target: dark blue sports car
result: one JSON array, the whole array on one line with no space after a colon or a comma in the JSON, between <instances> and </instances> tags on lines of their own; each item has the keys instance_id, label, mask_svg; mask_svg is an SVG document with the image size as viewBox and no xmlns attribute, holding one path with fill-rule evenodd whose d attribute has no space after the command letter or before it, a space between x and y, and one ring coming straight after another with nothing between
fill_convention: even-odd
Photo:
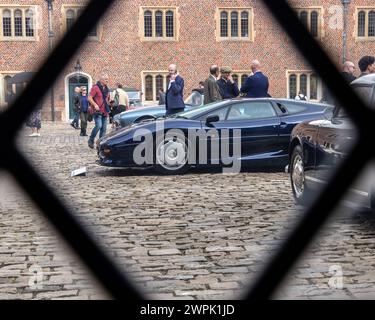
<instances>
[{"instance_id":1,"label":"dark blue sports car","mask_svg":"<svg viewBox=\"0 0 375 320\"><path fill-rule=\"evenodd\" d=\"M229 169L235 165L260 165L285 166L288 161L288 146L291 132L295 125L305 120L322 119L327 109L332 110L330 105L285 99L263 98L261 99L236 99L223 101L210 104L163 119L151 120L129 126L112 132L98 141L98 147L99 163L106 166L123 167L154 166L158 172L169 174L177 174L184 173L191 166L219 165Z\"/></svg>"},{"instance_id":2,"label":"dark blue sports car","mask_svg":"<svg viewBox=\"0 0 375 320\"><path fill-rule=\"evenodd\" d=\"M345 158L358 137L358 132L345 112L340 106L336 106L333 116L328 119L324 119L316 121L307 121L302 123L295 127L291 134L290 149L290 165L286 168L290 173L291 186L296 201L301 204L309 203L329 180L340 162ZM345 203L369 207L375 212L375 196L374 171L368 169L362 177L350 189L345 199ZM375 109L375 75L371 74L359 78L351 83L352 89L368 104L370 108Z\"/></svg>"}]
</instances>

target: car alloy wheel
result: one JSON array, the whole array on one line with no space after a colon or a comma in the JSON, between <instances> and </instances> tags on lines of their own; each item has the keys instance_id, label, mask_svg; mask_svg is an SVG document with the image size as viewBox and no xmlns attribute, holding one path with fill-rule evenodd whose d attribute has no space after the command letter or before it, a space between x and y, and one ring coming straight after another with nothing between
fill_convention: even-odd
<instances>
[{"instance_id":1,"label":"car alloy wheel","mask_svg":"<svg viewBox=\"0 0 375 320\"><path fill-rule=\"evenodd\" d=\"M180 174L186 172L188 168L187 161L188 163L188 148L185 136L177 135L171 137L165 137L156 143L156 149L155 153L156 163L156 170L161 173L166 174Z\"/></svg>"},{"instance_id":2,"label":"car alloy wheel","mask_svg":"<svg viewBox=\"0 0 375 320\"><path fill-rule=\"evenodd\" d=\"M302 150L300 146L296 146L293 151L291 159L290 168L290 177L294 196L297 202L301 203L305 200L306 194L305 176L303 158L302 154Z\"/></svg>"}]
</instances>

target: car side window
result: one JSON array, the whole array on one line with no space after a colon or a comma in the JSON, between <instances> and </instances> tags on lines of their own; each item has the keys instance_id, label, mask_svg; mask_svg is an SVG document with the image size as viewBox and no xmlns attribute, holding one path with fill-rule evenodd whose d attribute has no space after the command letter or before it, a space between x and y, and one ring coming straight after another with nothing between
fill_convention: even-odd
<instances>
[{"instance_id":1,"label":"car side window","mask_svg":"<svg viewBox=\"0 0 375 320\"><path fill-rule=\"evenodd\" d=\"M201 121L204 121L208 118L206 117L217 115L219 116L219 121L221 121L225 120L225 119L228 109L227 105L226 107L213 111L205 115L200 118Z\"/></svg>"},{"instance_id":2,"label":"car side window","mask_svg":"<svg viewBox=\"0 0 375 320\"><path fill-rule=\"evenodd\" d=\"M307 106L301 104L290 102L283 102L282 105L283 106L286 108L289 114L295 114L303 112L307 109Z\"/></svg>"},{"instance_id":3,"label":"car side window","mask_svg":"<svg viewBox=\"0 0 375 320\"><path fill-rule=\"evenodd\" d=\"M265 101L264 102L260 101L253 101L251 102L247 102L239 103L232 105L228 115L227 120L246 120L266 118L272 117L276 116L276 112L270 103Z\"/></svg>"}]
</instances>

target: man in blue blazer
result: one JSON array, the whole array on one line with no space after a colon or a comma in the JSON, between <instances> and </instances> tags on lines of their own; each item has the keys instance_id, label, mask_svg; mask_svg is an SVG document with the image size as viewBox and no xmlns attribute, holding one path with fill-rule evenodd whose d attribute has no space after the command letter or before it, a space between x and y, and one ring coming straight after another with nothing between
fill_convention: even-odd
<instances>
[{"instance_id":1,"label":"man in blue blazer","mask_svg":"<svg viewBox=\"0 0 375 320\"><path fill-rule=\"evenodd\" d=\"M253 60L251 65L251 69L254 74L247 78L245 82L242 86L240 92L246 94L246 97L257 98L269 97L268 91L269 87L269 83L268 79L260 70L260 64L258 60Z\"/></svg>"},{"instance_id":2,"label":"man in blue blazer","mask_svg":"<svg viewBox=\"0 0 375 320\"><path fill-rule=\"evenodd\" d=\"M166 93L166 116L167 116L184 111L185 106L183 98L184 82L183 78L178 74L176 64L171 64L168 69L170 77L170 81Z\"/></svg>"}]
</instances>

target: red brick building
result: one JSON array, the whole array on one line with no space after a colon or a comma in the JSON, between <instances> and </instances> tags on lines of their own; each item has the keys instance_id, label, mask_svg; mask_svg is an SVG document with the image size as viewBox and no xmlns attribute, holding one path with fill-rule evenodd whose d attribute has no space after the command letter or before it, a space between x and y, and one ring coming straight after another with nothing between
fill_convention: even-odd
<instances>
[{"instance_id":1,"label":"red brick building","mask_svg":"<svg viewBox=\"0 0 375 320\"><path fill-rule=\"evenodd\" d=\"M185 80L185 96L207 76L209 67L213 63L232 66L236 80L240 84L249 73L251 59L259 59L264 72L270 77L270 95L278 97L293 97L298 90L303 90L311 100L320 100L322 93L322 83L293 46L285 33L259 0L204 0L118 0L96 27L54 85L54 106L57 120L69 119L69 96L77 82L90 86L95 82L102 71L108 72L111 84L121 82L126 86L140 88L146 103L155 101L157 89L167 85L166 73L169 63L176 63L181 74ZM7 92L18 89L8 81L18 72L36 70L49 51L48 23L49 19L46 0L0 0L0 102L3 107L7 105L8 97ZM325 46L338 66L342 60L343 6L341 0L296 0L290 2L311 32ZM347 59L357 62L362 55L375 55L375 4L373 0L352 0L349 6L348 16ZM54 0L50 19L53 32L52 42L54 45L74 21L87 1L79 0ZM48 95L44 101L43 114L44 119L51 119L51 101ZM81 69L77 68L79 59Z\"/></svg>"}]
</instances>

